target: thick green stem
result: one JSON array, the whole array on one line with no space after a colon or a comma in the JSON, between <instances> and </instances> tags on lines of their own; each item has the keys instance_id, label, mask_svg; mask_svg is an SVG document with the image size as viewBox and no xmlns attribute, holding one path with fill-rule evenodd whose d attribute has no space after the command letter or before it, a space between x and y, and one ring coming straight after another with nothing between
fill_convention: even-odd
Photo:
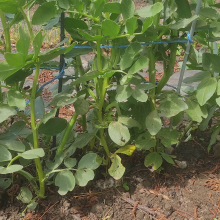
<instances>
[{"instance_id":1,"label":"thick green stem","mask_svg":"<svg viewBox=\"0 0 220 220\"><path fill-rule=\"evenodd\" d=\"M35 118L35 103L37 88L37 83L40 70L40 63L37 63L36 66L35 74L32 89L30 102L31 106L31 125L33 133L33 135L34 149L38 149L39 147L38 133L38 129L36 125ZM43 198L45 193L45 185L43 181L44 177L44 175L40 158L36 158L38 159L35 159L35 164L38 175L38 177L40 188L39 193L39 197Z\"/></svg>"},{"instance_id":2,"label":"thick green stem","mask_svg":"<svg viewBox=\"0 0 220 220\"><path fill-rule=\"evenodd\" d=\"M77 118L77 114L75 112L72 116L71 120L69 122L64 134L61 142L57 150L56 155L58 155L62 152L65 145L69 136L70 132L71 132L73 127L75 123Z\"/></svg>"},{"instance_id":3,"label":"thick green stem","mask_svg":"<svg viewBox=\"0 0 220 220\"><path fill-rule=\"evenodd\" d=\"M151 46L148 51L149 61L149 82L155 85L156 81L155 83L155 77L156 73L155 64L156 60L154 55L153 53L153 49ZM155 89L153 89L149 92L150 100L151 110L153 111L155 108Z\"/></svg>"},{"instance_id":4,"label":"thick green stem","mask_svg":"<svg viewBox=\"0 0 220 220\"><path fill-rule=\"evenodd\" d=\"M11 164L21 156L18 155L14 157L7 166L7 168L11 165L13 165Z\"/></svg>"},{"instance_id":5,"label":"thick green stem","mask_svg":"<svg viewBox=\"0 0 220 220\"><path fill-rule=\"evenodd\" d=\"M21 8L19 9L21 13L25 20L28 27L28 29L31 39L31 43L34 38L34 36L31 23L23 9L24 8Z\"/></svg>"},{"instance_id":6,"label":"thick green stem","mask_svg":"<svg viewBox=\"0 0 220 220\"><path fill-rule=\"evenodd\" d=\"M159 94L163 88L167 83L169 79L172 75L174 71L174 67L176 62L176 59L177 45L178 47L177 43L173 43L175 44L172 44L170 51L170 58L168 62L169 62L168 64L164 63L164 74L157 86L156 90L156 94ZM178 32L177 31L173 31L172 37L173 36L177 36ZM164 62L166 62L165 60Z\"/></svg>"},{"instance_id":7,"label":"thick green stem","mask_svg":"<svg viewBox=\"0 0 220 220\"><path fill-rule=\"evenodd\" d=\"M0 16L3 29L4 33L5 47L5 52L11 52L11 47L10 32L9 25L7 24L5 15L3 11L1 9L0 11Z\"/></svg>"},{"instance_id":8,"label":"thick green stem","mask_svg":"<svg viewBox=\"0 0 220 220\"><path fill-rule=\"evenodd\" d=\"M98 115L99 123L102 124L103 120L103 111L102 113L105 98L106 90L106 88L108 84L108 78L104 78L104 81L103 79L99 79L99 108ZM103 146L106 153L109 158L110 154L105 137L104 133L104 129L102 127L100 130L101 145ZM102 60L101 51L100 47L101 43L100 41L97 41L97 57L98 69L101 73L102 69Z\"/></svg>"}]
</instances>

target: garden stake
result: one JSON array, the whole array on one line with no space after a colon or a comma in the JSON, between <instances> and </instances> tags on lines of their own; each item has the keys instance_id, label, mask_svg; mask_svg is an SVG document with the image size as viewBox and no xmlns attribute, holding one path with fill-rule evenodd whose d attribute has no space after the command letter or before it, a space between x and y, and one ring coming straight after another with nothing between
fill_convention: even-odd
<instances>
[{"instance_id":1,"label":"garden stake","mask_svg":"<svg viewBox=\"0 0 220 220\"><path fill-rule=\"evenodd\" d=\"M184 58L181 70L178 84L177 89L177 93L181 94L180 93L180 91L184 75L186 66L188 59L189 54L192 41L193 40L191 40L194 34L195 29L197 21L197 19L195 19L192 23L192 25L189 33L187 34L190 34L190 37L189 37L186 49ZM197 2L196 9L196 13L194 14L199 15L201 5L202 1L203 0L198 0Z\"/></svg>"}]
</instances>

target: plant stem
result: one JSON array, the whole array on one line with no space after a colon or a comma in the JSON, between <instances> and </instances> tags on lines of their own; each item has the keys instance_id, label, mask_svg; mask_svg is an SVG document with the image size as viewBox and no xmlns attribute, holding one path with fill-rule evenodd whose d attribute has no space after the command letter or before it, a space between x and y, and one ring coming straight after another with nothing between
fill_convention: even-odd
<instances>
[{"instance_id":1,"label":"plant stem","mask_svg":"<svg viewBox=\"0 0 220 220\"><path fill-rule=\"evenodd\" d=\"M155 64L155 57L153 53L153 47L151 47L153 46L149 47L148 53L149 61L149 82L155 85L155 77L156 73ZM152 112L155 108L155 89L152 89L149 93L151 101L150 104Z\"/></svg>"},{"instance_id":2,"label":"plant stem","mask_svg":"<svg viewBox=\"0 0 220 220\"><path fill-rule=\"evenodd\" d=\"M19 9L21 13L25 20L28 27L29 33L31 38L31 42L32 42L34 38L33 29L32 31L32 26L29 19L28 18L22 7Z\"/></svg>"},{"instance_id":3,"label":"plant stem","mask_svg":"<svg viewBox=\"0 0 220 220\"><path fill-rule=\"evenodd\" d=\"M21 156L18 155L14 157L7 166L7 168L16 160Z\"/></svg>"},{"instance_id":4,"label":"plant stem","mask_svg":"<svg viewBox=\"0 0 220 220\"><path fill-rule=\"evenodd\" d=\"M32 89L30 102L31 106L31 125L33 133L33 135L34 149L38 149L39 147L38 133L38 129L36 125L35 118L35 103L37 88L37 83L40 70L40 64L38 61L36 64L36 67L34 79ZM39 197L43 198L45 193L45 185L43 181L44 177L44 175L40 158L36 158L35 160L35 164L38 175L38 177L40 188L39 193Z\"/></svg>"},{"instance_id":5,"label":"plant stem","mask_svg":"<svg viewBox=\"0 0 220 220\"><path fill-rule=\"evenodd\" d=\"M1 20L4 33L5 47L5 52L11 52L11 48L10 33L9 26L6 21L6 18L4 13L1 9L0 11L0 16Z\"/></svg>"},{"instance_id":6,"label":"plant stem","mask_svg":"<svg viewBox=\"0 0 220 220\"><path fill-rule=\"evenodd\" d=\"M64 134L61 142L57 150L56 155L59 155L62 151L66 143L70 133L71 132L76 120L77 116L77 115L75 112L72 116L71 120L69 121L71 122L69 122Z\"/></svg>"},{"instance_id":7,"label":"plant stem","mask_svg":"<svg viewBox=\"0 0 220 220\"><path fill-rule=\"evenodd\" d=\"M81 15L89 18L95 21L95 22L99 22L99 18L96 18L89 15L85 13L83 13L76 11L66 11L64 12L71 13L80 14Z\"/></svg>"},{"instance_id":8,"label":"plant stem","mask_svg":"<svg viewBox=\"0 0 220 220\"><path fill-rule=\"evenodd\" d=\"M104 78L104 81L103 79L99 79L99 96L100 94L99 101L99 106L98 115L99 123L102 124L103 120L102 112L105 98L106 90L106 88L108 84L108 78ZM100 41L97 41L97 57L98 67L98 71L102 71L102 60L101 51L100 47L101 43ZM102 127L100 130L101 145L103 146L106 153L109 158L110 154L106 141L104 134L104 130Z\"/></svg>"}]
</instances>

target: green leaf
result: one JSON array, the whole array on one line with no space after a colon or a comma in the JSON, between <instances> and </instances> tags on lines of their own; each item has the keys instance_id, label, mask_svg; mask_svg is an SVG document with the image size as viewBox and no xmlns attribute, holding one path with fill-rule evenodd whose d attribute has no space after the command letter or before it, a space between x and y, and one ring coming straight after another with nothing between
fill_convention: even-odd
<instances>
[{"instance_id":1,"label":"green leaf","mask_svg":"<svg viewBox=\"0 0 220 220\"><path fill-rule=\"evenodd\" d=\"M177 6L177 17L180 18L190 18L192 14L191 13L190 5L188 0L175 0L175 2Z\"/></svg>"},{"instance_id":2,"label":"green leaf","mask_svg":"<svg viewBox=\"0 0 220 220\"><path fill-rule=\"evenodd\" d=\"M168 117L172 117L185 110L188 108L185 102L179 97L175 94L168 94L165 98L163 97L161 101L160 105L158 109L164 116Z\"/></svg>"},{"instance_id":3,"label":"green leaf","mask_svg":"<svg viewBox=\"0 0 220 220\"><path fill-rule=\"evenodd\" d=\"M126 20L126 22L125 27L126 25L127 33L131 35L132 35L138 27L137 18L136 17L132 17Z\"/></svg>"},{"instance_id":4,"label":"green leaf","mask_svg":"<svg viewBox=\"0 0 220 220\"><path fill-rule=\"evenodd\" d=\"M4 121L9 117L17 114L17 111L14 109L10 107L6 106L1 106L0 104L0 123Z\"/></svg>"},{"instance_id":5,"label":"green leaf","mask_svg":"<svg viewBox=\"0 0 220 220\"><path fill-rule=\"evenodd\" d=\"M97 77L102 74L101 72L97 71L91 71L93 72L89 72L85 74L79 78L75 80L75 81L70 84L72 85L76 85L84 82L89 81Z\"/></svg>"},{"instance_id":6,"label":"green leaf","mask_svg":"<svg viewBox=\"0 0 220 220\"><path fill-rule=\"evenodd\" d=\"M159 13L163 10L163 4L159 2L155 3L154 5L150 5L142 8L136 11L136 14L140 16L141 17L145 18L148 17L152 17Z\"/></svg>"},{"instance_id":7,"label":"green leaf","mask_svg":"<svg viewBox=\"0 0 220 220\"><path fill-rule=\"evenodd\" d=\"M42 119L44 117L45 111L44 102L42 97L40 96L36 98L35 101L35 118L38 119Z\"/></svg>"},{"instance_id":8,"label":"green leaf","mask_svg":"<svg viewBox=\"0 0 220 220\"><path fill-rule=\"evenodd\" d=\"M67 9L65 10L69 9L70 5L69 0L58 0L58 4L60 8Z\"/></svg>"},{"instance_id":9,"label":"green leaf","mask_svg":"<svg viewBox=\"0 0 220 220\"><path fill-rule=\"evenodd\" d=\"M110 168L108 170L109 173L114 179L119 180L123 175L125 171L125 167L121 164L121 159L117 154L113 154L111 157L111 159L112 163Z\"/></svg>"},{"instance_id":10,"label":"green leaf","mask_svg":"<svg viewBox=\"0 0 220 220\"><path fill-rule=\"evenodd\" d=\"M126 145L126 146L119 148L115 153L115 154L120 153L130 156L132 155L136 148L135 145Z\"/></svg>"},{"instance_id":11,"label":"green leaf","mask_svg":"<svg viewBox=\"0 0 220 220\"><path fill-rule=\"evenodd\" d=\"M165 160L169 163L173 165L175 165L175 163L170 155L163 153L161 153L161 155L163 158Z\"/></svg>"},{"instance_id":12,"label":"green leaf","mask_svg":"<svg viewBox=\"0 0 220 220\"><path fill-rule=\"evenodd\" d=\"M79 98L75 101L74 106L76 114L81 115L85 115L89 110L89 105L88 101L84 99L84 96L79 96L81 97L77 97Z\"/></svg>"},{"instance_id":13,"label":"green leaf","mask_svg":"<svg viewBox=\"0 0 220 220\"><path fill-rule=\"evenodd\" d=\"M201 71L203 72L199 72L194 75L190 77L186 77L183 81L184 83L189 84L193 83L194 82L198 82L203 80L203 79L211 77L211 73L208 71Z\"/></svg>"},{"instance_id":14,"label":"green leaf","mask_svg":"<svg viewBox=\"0 0 220 220\"><path fill-rule=\"evenodd\" d=\"M215 54L203 53L202 58L202 65L205 70L213 72L220 72L220 56L219 56Z\"/></svg>"},{"instance_id":15,"label":"green leaf","mask_svg":"<svg viewBox=\"0 0 220 220\"><path fill-rule=\"evenodd\" d=\"M209 18L214 20L218 20L220 17L220 15L218 11L214 8L208 7L204 7L206 8L201 8L199 14L199 15L204 17L205 19Z\"/></svg>"},{"instance_id":16,"label":"green leaf","mask_svg":"<svg viewBox=\"0 0 220 220\"><path fill-rule=\"evenodd\" d=\"M183 19L171 25L170 28L171 29L177 30L183 28L187 27L192 21L198 18L198 17L199 16L196 15L192 16L193 17L186 19L188 18L184 19Z\"/></svg>"},{"instance_id":17,"label":"green leaf","mask_svg":"<svg viewBox=\"0 0 220 220\"><path fill-rule=\"evenodd\" d=\"M104 6L103 12L107 12L117 14L121 14L121 7L120 3L116 2L109 2L111 3L106 3Z\"/></svg>"},{"instance_id":18,"label":"green leaf","mask_svg":"<svg viewBox=\"0 0 220 220\"><path fill-rule=\"evenodd\" d=\"M109 135L113 142L120 146L124 146L130 139L130 135L129 131L127 127L118 122L112 122L109 124L108 131Z\"/></svg>"},{"instance_id":19,"label":"green leaf","mask_svg":"<svg viewBox=\"0 0 220 220\"><path fill-rule=\"evenodd\" d=\"M216 90L217 85L217 81L216 78L212 77L208 77L210 78L206 78L198 85L196 93L196 97L200 105L202 106L212 97Z\"/></svg>"},{"instance_id":20,"label":"green leaf","mask_svg":"<svg viewBox=\"0 0 220 220\"><path fill-rule=\"evenodd\" d=\"M163 160L159 153L156 152L152 152L148 154L145 158L144 165L147 167L151 165L153 165L153 169L156 170L161 167Z\"/></svg>"},{"instance_id":21,"label":"green leaf","mask_svg":"<svg viewBox=\"0 0 220 220\"><path fill-rule=\"evenodd\" d=\"M174 144L178 143L179 135L179 134L177 130L170 129L172 128L162 128L157 135L161 140L162 144L166 147L169 147Z\"/></svg>"},{"instance_id":22,"label":"green leaf","mask_svg":"<svg viewBox=\"0 0 220 220\"><path fill-rule=\"evenodd\" d=\"M121 10L123 17L124 21L125 21L130 18L134 16L135 6L133 1L131 0L122 0L121 3Z\"/></svg>"},{"instance_id":23,"label":"green leaf","mask_svg":"<svg viewBox=\"0 0 220 220\"><path fill-rule=\"evenodd\" d=\"M57 109L52 109L52 110L44 115L41 121L43 121L41 122L45 124L49 119L50 119L55 116L55 115L57 111Z\"/></svg>"},{"instance_id":24,"label":"green leaf","mask_svg":"<svg viewBox=\"0 0 220 220\"><path fill-rule=\"evenodd\" d=\"M78 184L80 186L86 186L89 181L94 179L94 174L93 170L89 169L78 169L76 172L75 176L76 180L76 184Z\"/></svg>"},{"instance_id":25,"label":"green leaf","mask_svg":"<svg viewBox=\"0 0 220 220\"><path fill-rule=\"evenodd\" d=\"M104 37L100 35L93 36L89 34L84 31L79 29L78 32L81 36L82 35L85 40L90 41L95 41L102 40Z\"/></svg>"},{"instance_id":26,"label":"green leaf","mask_svg":"<svg viewBox=\"0 0 220 220\"><path fill-rule=\"evenodd\" d=\"M0 81L4 81L6 79L10 76L17 72L20 68L21 70L21 67L14 67L9 65L6 61L2 61L1 63L0 61Z\"/></svg>"},{"instance_id":27,"label":"green leaf","mask_svg":"<svg viewBox=\"0 0 220 220\"><path fill-rule=\"evenodd\" d=\"M146 121L146 126L148 130L151 135L156 135L160 130L162 126L162 123L160 118L156 109L154 110L147 116Z\"/></svg>"},{"instance_id":28,"label":"green leaf","mask_svg":"<svg viewBox=\"0 0 220 220\"><path fill-rule=\"evenodd\" d=\"M149 61L150 60L146 57L142 57L140 58L134 63L130 69L129 68L128 74L132 74L136 73L144 68L148 67Z\"/></svg>"},{"instance_id":29,"label":"green leaf","mask_svg":"<svg viewBox=\"0 0 220 220\"><path fill-rule=\"evenodd\" d=\"M140 43L136 42L134 42L130 44L128 48L126 48L124 55L123 55L121 60L120 63L120 69L123 70L130 67L131 66L136 55L142 51L142 47L141 47Z\"/></svg>"},{"instance_id":30,"label":"green leaf","mask_svg":"<svg viewBox=\"0 0 220 220\"><path fill-rule=\"evenodd\" d=\"M13 90L9 90L7 94L8 101L8 105L11 106L17 107L21 110L24 110L26 108L26 104L25 99L24 99L22 94L18 91Z\"/></svg>"},{"instance_id":31,"label":"green leaf","mask_svg":"<svg viewBox=\"0 0 220 220\"><path fill-rule=\"evenodd\" d=\"M78 148L82 148L88 144L93 138L95 135L94 133L83 133L85 134L81 134L78 136L77 137L74 143L73 144L74 147Z\"/></svg>"},{"instance_id":32,"label":"green leaf","mask_svg":"<svg viewBox=\"0 0 220 220\"><path fill-rule=\"evenodd\" d=\"M23 30L21 26L20 25L19 32L20 37L16 44L16 46L17 52L22 53L25 60L28 55L28 53L30 45L30 38L28 34Z\"/></svg>"},{"instance_id":33,"label":"green leaf","mask_svg":"<svg viewBox=\"0 0 220 220\"><path fill-rule=\"evenodd\" d=\"M89 153L85 155L84 155L81 159L78 164L78 168L76 169L89 169L94 170L96 169L101 165L102 161L101 157L100 157L95 153Z\"/></svg>"},{"instance_id":34,"label":"green leaf","mask_svg":"<svg viewBox=\"0 0 220 220\"><path fill-rule=\"evenodd\" d=\"M42 36L42 32L41 29L35 37L33 41L33 45L35 56L36 58L40 52L40 48L41 49L44 38L43 34Z\"/></svg>"},{"instance_id":35,"label":"green leaf","mask_svg":"<svg viewBox=\"0 0 220 220\"><path fill-rule=\"evenodd\" d=\"M59 167L61 163L62 163L64 158L65 158L65 156L64 152L59 153L61 154L55 156L54 162L47 160L46 161L46 165L48 169L53 170L54 170Z\"/></svg>"},{"instance_id":36,"label":"green leaf","mask_svg":"<svg viewBox=\"0 0 220 220\"><path fill-rule=\"evenodd\" d=\"M125 116L121 116L119 117L118 118L118 122L125 125L129 127L138 127L140 129L143 127L135 120L131 118Z\"/></svg>"},{"instance_id":37,"label":"green leaf","mask_svg":"<svg viewBox=\"0 0 220 220\"><path fill-rule=\"evenodd\" d=\"M19 195L18 194L17 199L22 201L24 203L29 203L32 199L33 197L31 191L26 187L21 187Z\"/></svg>"},{"instance_id":38,"label":"green leaf","mask_svg":"<svg viewBox=\"0 0 220 220\"><path fill-rule=\"evenodd\" d=\"M151 17L147 17L144 22L142 28L142 33L143 33L151 26L153 22L153 18Z\"/></svg>"},{"instance_id":39,"label":"green leaf","mask_svg":"<svg viewBox=\"0 0 220 220\"><path fill-rule=\"evenodd\" d=\"M172 124L173 126L177 126L180 122L184 116L184 111L177 114L177 115L172 118Z\"/></svg>"},{"instance_id":40,"label":"green leaf","mask_svg":"<svg viewBox=\"0 0 220 220\"><path fill-rule=\"evenodd\" d=\"M218 98L216 98L216 102L218 105L219 107L220 105L220 97Z\"/></svg>"},{"instance_id":41,"label":"green leaf","mask_svg":"<svg viewBox=\"0 0 220 220\"><path fill-rule=\"evenodd\" d=\"M12 165L8 167L7 168L3 167L0 166L0 174L7 174L16 172L20 170L22 170L23 166L19 165Z\"/></svg>"},{"instance_id":42,"label":"green leaf","mask_svg":"<svg viewBox=\"0 0 220 220\"><path fill-rule=\"evenodd\" d=\"M90 12L92 15L92 16L96 17L101 16L104 6L105 2L104 0L96 0L92 2L90 6Z\"/></svg>"},{"instance_id":43,"label":"green leaf","mask_svg":"<svg viewBox=\"0 0 220 220\"><path fill-rule=\"evenodd\" d=\"M64 161L64 165L68 168L72 168L76 165L77 161L76 158L66 158Z\"/></svg>"},{"instance_id":44,"label":"green leaf","mask_svg":"<svg viewBox=\"0 0 220 220\"><path fill-rule=\"evenodd\" d=\"M59 172L56 177L55 180L55 185L59 187L58 193L61 195L65 195L68 191L72 191L74 189L75 185L75 178L72 173L72 172L68 170L64 170L64 171Z\"/></svg>"},{"instance_id":45,"label":"green leaf","mask_svg":"<svg viewBox=\"0 0 220 220\"><path fill-rule=\"evenodd\" d=\"M145 132L141 134L140 134L136 140L135 145L137 150L150 150L150 149L155 147L156 145L156 139L151 136L149 132Z\"/></svg>"},{"instance_id":46,"label":"green leaf","mask_svg":"<svg viewBox=\"0 0 220 220\"><path fill-rule=\"evenodd\" d=\"M6 161L10 161L12 159L12 155L11 154L7 149L7 148L2 145L0 145L0 153L1 151L0 158L0 162Z\"/></svg>"},{"instance_id":47,"label":"green leaf","mask_svg":"<svg viewBox=\"0 0 220 220\"><path fill-rule=\"evenodd\" d=\"M217 84L217 95L220 95L220 79Z\"/></svg>"},{"instance_id":48,"label":"green leaf","mask_svg":"<svg viewBox=\"0 0 220 220\"><path fill-rule=\"evenodd\" d=\"M22 53L5 53L4 56L8 64L13 67L23 67L25 63L25 60Z\"/></svg>"},{"instance_id":49,"label":"green leaf","mask_svg":"<svg viewBox=\"0 0 220 220\"><path fill-rule=\"evenodd\" d=\"M10 150L18 152L24 152L25 150L25 145L19 141L13 140L0 140L0 145L4 145L5 146Z\"/></svg>"},{"instance_id":50,"label":"green leaf","mask_svg":"<svg viewBox=\"0 0 220 220\"><path fill-rule=\"evenodd\" d=\"M0 178L0 188L4 190L8 188L12 183L12 182L11 178Z\"/></svg>"},{"instance_id":51,"label":"green leaf","mask_svg":"<svg viewBox=\"0 0 220 220\"><path fill-rule=\"evenodd\" d=\"M186 111L187 115L189 116L191 120L195 121L200 122L204 119L202 118L206 118L208 114L206 108L204 107L200 107L198 103L190 100L187 100L186 103L188 105L188 109Z\"/></svg>"},{"instance_id":52,"label":"green leaf","mask_svg":"<svg viewBox=\"0 0 220 220\"><path fill-rule=\"evenodd\" d=\"M150 90L156 87L157 86L151 83L146 83L137 85L136 86L137 89Z\"/></svg>"},{"instance_id":53,"label":"green leaf","mask_svg":"<svg viewBox=\"0 0 220 220\"><path fill-rule=\"evenodd\" d=\"M104 20L102 23L102 27L103 35L109 37L113 37L113 38L117 36L120 30L120 28L118 24L111 20Z\"/></svg>"},{"instance_id":54,"label":"green leaf","mask_svg":"<svg viewBox=\"0 0 220 220\"><path fill-rule=\"evenodd\" d=\"M127 99L132 95L133 91L131 87L129 86L131 85L119 85L118 87L117 85L116 94L117 92L115 99L117 100L115 101L121 102L125 101Z\"/></svg>"},{"instance_id":55,"label":"green leaf","mask_svg":"<svg viewBox=\"0 0 220 220\"><path fill-rule=\"evenodd\" d=\"M137 88L136 87L133 91L132 96L138 101L142 102L146 102L148 100L148 96L144 91Z\"/></svg>"},{"instance_id":56,"label":"green leaf","mask_svg":"<svg viewBox=\"0 0 220 220\"><path fill-rule=\"evenodd\" d=\"M18 155L23 158L26 159L35 159L40 157L44 157L45 155L45 153L43 149L41 148L37 148L39 149L34 149L26 151L23 153L19 153Z\"/></svg>"},{"instance_id":57,"label":"green leaf","mask_svg":"<svg viewBox=\"0 0 220 220\"><path fill-rule=\"evenodd\" d=\"M13 0L1 0L0 3L0 9L4 12L14 14L16 14L18 11L17 3Z\"/></svg>"},{"instance_id":58,"label":"green leaf","mask_svg":"<svg viewBox=\"0 0 220 220\"><path fill-rule=\"evenodd\" d=\"M46 135L54 136L60 133L65 129L67 125L67 121L65 119L59 118L52 118L48 120L45 124L41 124L39 127L39 133L42 133Z\"/></svg>"},{"instance_id":59,"label":"green leaf","mask_svg":"<svg viewBox=\"0 0 220 220\"><path fill-rule=\"evenodd\" d=\"M55 18L56 13L56 9L55 2L53 1L49 2L47 2L42 5L38 7L33 16L32 20L32 24L35 25L40 25L45 23L52 19L54 16Z\"/></svg>"},{"instance_id":60,"label":"green leaf","mask_svg":"<svg viewBox=\"0 0 220 220\"><path fill-rule=\"evenodd\" d=\"M28 207L27 205L28 209L30 209L32 211L34 211L36 208L38 204L37 202L33 202L29 204L28 203Z\"/></svg>"},{"instance_id":61,"label":"green leaf","mask_svg":"<svg viewBox=\"0 0 220 220\"><path fill-rule=\"evenodd\" d=\"M216 126L211 136L211 137L208 149L210 150L211 146L216 143L216 138L218 134L219 136L220 128L220 127Z\"/></svg>"}]
</instances>

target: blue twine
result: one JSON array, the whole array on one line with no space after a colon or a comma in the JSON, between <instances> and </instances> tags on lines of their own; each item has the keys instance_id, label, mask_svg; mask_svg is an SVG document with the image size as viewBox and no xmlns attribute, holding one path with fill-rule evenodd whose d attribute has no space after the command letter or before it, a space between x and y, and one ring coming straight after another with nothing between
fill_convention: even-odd
<instances>
[{"instance_id":1,"label":"blue twine","mask_svg":"<svg viewBox=\"0 0 220 220\"><path fill-rule=\"evenodd\" d=\"M187 38L190 43L194 43L195 42L191 39L190 32L187 33Z\"/></svg>"}]
</instances>

